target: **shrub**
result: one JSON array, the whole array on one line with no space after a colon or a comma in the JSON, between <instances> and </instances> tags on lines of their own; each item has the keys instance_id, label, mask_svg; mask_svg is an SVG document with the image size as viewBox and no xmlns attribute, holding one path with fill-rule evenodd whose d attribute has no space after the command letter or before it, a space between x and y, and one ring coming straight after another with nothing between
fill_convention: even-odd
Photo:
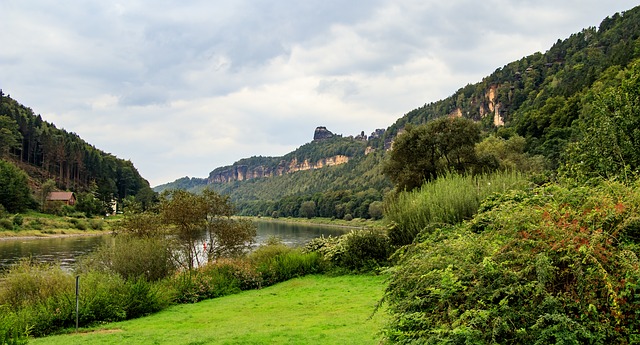
<instances>
[{"instance_id":1,"label":"shrub","mask_svg":"<svg viewBox=\"0 0 640 345\"><path fill-rule=\"evenodd\" d=\"M379 268L387 265L392 249L388 237L373 230L357 230L339 237L319 237L308 242L305 246L303 251L310 252L317 252L327 261L331 263L336 267L359 271L367 271Z\"/></svg>"},{"instance_id":2,"label":"shrub","mask_svg":"<svg viewBox=\"0 0 640 345\"><path fill-rule=\"evenodd\" d=\"M249 258L255 267L257 272L261 275L262 279L264 285L269 285L284 281L307 274L318 273L322 270L321 265L321 256L316 253L305 253L298 249L291 248L281 243L274 243L261 246L252 253Z\"/></svg>"},{"instance_id":3,"label":"shrub","mask_svg":"<svg viewBox=\"0 0 640 345\"><path fill-rule=\"evenodd\" d=\"M13 218L13 224L15 227L19 227L23 225L23 220L24 222L23 216L19 214L16 214Z\"/></svg>"},{"instance_id":4,"label":"shrub","mask_svg":"<svg viewBox=\"0 0 640 345\"><path fill-rule=\"evenodd\" d=\"M20 329L17 326L17 322L15 314L10 310L6 307L0 306L0 345L22 345L28 343L28 333L26 329Z\"/></svg>"},{"instance_id":5,"label":"shrub","mask_svg":"<svg viewBox=\"0 0 640 345\"><path fill-rule=\"evenodd\" d=\"M600 186L571 188L558 185L551 185L524 193L511 193L488 201L472 221L421 235L422 242L406 247L384 295L393 319L386 331L389 341L404 343L521 343L531 344L564 343L636 343L640 337L640 323L636 316L640 311L640 249L634 235L640 213L640 190L638 186L629 187L616 183L606 183Z\"/></svg>"},{"instance_id":6,"label":"shrub","mask_svg":"<svg viewBox=\"0 0 640 345\"><path fill-rule=\"evenodd\" d=\"M170 281L171 286L174 292L174 301L178 303L194 303L203 300L232 294L241 291L240 282L236 275L236 267L228 262L218 264L210 264L190 270L184 271L173 277Z\"/></svg>"},{"instance_id":7,"label":"shrub","mask_svg":"<svg viewBox=\"0 0 640 345\"><path fill-rule=\"evenodd\" d=\"M349 213L347 213L343 218L343 220L347 221L351 221L353 220L353 216Z\"/></svg>"},{"instance_id":8,"label":"shrub","mask_svg":"<svg viewBox=\"0 0 640 345\"><path fill-rule=\"evenodd\" d=\"M89 227L94 230L102 230L104 226L104 221L100 219L90 219L89 222Z\"/></svg>"},{"instance_id":9,"label":"shrub","mask_svg":"<svg viewBox=\"0 0 640 345\"><path fill-rule=\"evenodd\" d=\"M93 270L116 273L126 280L135 279L142 277L148 281L157 281L169 276L176 270L176 264L173 258L170 241L162 237L139 238L134 236L124 235L117 235L114 240L101 245L97 250L80 260L79 269L86 272Z\"/></svg>"},{"instance_id":10,"label":"shrub","mask_svg":"<svg viewBox=\"0 0 640 345\"><path fill-rule=\"evenodd\" d=\"M9 219L3 218L4 219L0 219L0 228L3 228L7 230L13 230L14 228L13 222Z\"/></svg>"}]
</instances>

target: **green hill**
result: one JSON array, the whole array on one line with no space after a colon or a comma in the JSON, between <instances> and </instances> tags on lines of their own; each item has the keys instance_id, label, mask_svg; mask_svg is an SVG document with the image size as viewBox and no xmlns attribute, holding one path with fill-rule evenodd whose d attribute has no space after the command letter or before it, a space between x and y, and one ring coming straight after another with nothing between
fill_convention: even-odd
<instances>
[{"instance_id":1,"label":"green hill","mask_svg":"<svg viewBox=\"0 0 640 345\"><path fill-rule=\"evenodd\" d=\"M0 153L3 160L10 162L24 171L29 177L29 184L32 190L36 191L48 180L54 180L58 189L72 191L77 193L91 191L102 201L109 202L113 199L121 200L131 196L146 200L152 198L154 194L148 183L139 173L131 161L120 159L93 146L82 139L76 134L57 127L53 124L45 121L31 109L21 104L0 90L0 122L2 126L0 134Z\"/></svg>"},{"instance_id":2,"label":"green hill","mask_svg":"<svg viewBox=\"0 0 640 345\"><path fill-rule=\"evenodd\" d=\"M633 60L640 58L640 7L606 17L598 27L589 27L564 39L560 39L545 53L538 52L498 68L480 82L464 86L448 98L426 104L407 113L385 130L361 142L363 146L353 151L347 164L319 169L311 169L288 174L265 174L259 178L247 178L241 173L257 166L272 171L292 158L310 158L311 163L337 154L339 150L326 150L312 142L283 157L254 157L238 161L231 168L245 167L232 171L242 179L214 179L230 167L216 168L206 182L202 179L191 189L196 190L210 186L219 191L230 195L243 214L264 215L276 214L294 216L303 202L314 201L318 207L317 215L339 217L347 213L368 218L366 210L371 202L379 200L392 185L381 173L380 163L385 159L384 152L402 129L409 125L419 125L443 116L458 116L472 119L481 124L485 135L493 134L506 139L516 135L524 137L526 154L544 156L548 176L552 177L562 164L567 146L578 138L578 131L601 85L616 85L619 81L618 73L625 70ZM375 150L375 154L364 155L365 151ZM348 198L359 193L363 198Z\"/></svg>"}]
</instances>

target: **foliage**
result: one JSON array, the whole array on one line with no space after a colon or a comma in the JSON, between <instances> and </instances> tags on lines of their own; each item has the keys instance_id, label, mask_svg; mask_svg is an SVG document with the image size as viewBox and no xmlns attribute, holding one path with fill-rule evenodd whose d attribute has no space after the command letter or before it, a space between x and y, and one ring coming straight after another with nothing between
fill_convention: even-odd
<instances>
[{"instance_id":1,"label":"foliage","mask_svg":"<svg viewBox=\"0 0 640 345\"><path fill-rule=\"evenodd\" d=\"M527 173L542 173L545 167L545 163L544 159L541 155L531 156L525 152L526 144L526 140L522 137L518 135L513 135L506 139L494 135L490 135L475 146L476 155L479 163L477 169L478 170L486 173L498 170L503 171L519 171Z\"/></svg>"},{"instance_id":2,"label":"foliage","mask_svg":"<svg viewBox=\"0 0 640 345\"><path fill-rule=\"evenodd\" d=\"M160 205L160 213L163 223L173 226L178 250L181 254L180 261L183 266L189 269L201 264L199 255L198 240L203 231L207 230L209 235L209 242L207 246L207 261L223 256L236 256L242 253L251 246L256 235L255 228L251 223L245 220L236 220L231 218L234 209L227 196L222 196L211 190L206 190L200 196L183 190L174 190L163 193Z\"/></svg>"},{"instance_id":3,"label":"foliage","mask_svg":"<svg viewBox=\"0 0 640 345\"><path fill-rule=\"evenodd\" d=\"M207 250L207 256L209 260L214 260L223 257L237 257L246 253L252 246L257 235L256 228L251 221L244 219L232 219L235 209L228 196L223 196L209 189L202 192L202 197L205 203L207 211L206 220L206 226L209 236L209 244Z\"/></svg>"},{"instance_id":4,"label":"foliage","mask_svg":"<svg viewBox=\"0 0 640 345\"><path fill-rule=\"evenodd\" d=\"M316 212L315 213L316 206L314 201L306 201L301 204L299 212L299 216L304 217L310 219L314 217Z\"/></svg>"},{"instance_id":5,"label":"foliage","mask_svg":"<svg viewBox=\"0 0 640 345\"><path fill-rule=\"evenodd\" d=\"M295 249L288 247L284 244L277 242L261 246L251 253L249 260L254 263L257 272L260 274L262 283L266 286L309 274L319 273L323 270L320 260L320 255L316 253L304 253L299 249Z\"/></svg>"},{"instance_id":6,"label":"foliage","mask_svg":"<svg viewBox=\"0 0 640 345\"><path fill-rule=\"evenodd\" d=\"M33 203L30 190L28 184L27 175L13 164L3 159L0 159L0 205L8 212L14 213L22 211L32 206Z\"/></svg>"},{"instance_id":7,"label":"foliage","mask_svg":"<svg viewBox=\"0 0 640 345\"><path fill-rule=\"evenodd\" d=\"M80 271L88 271L95 270L117 274L125 280L134 280L140 278L153 282L169 276L176 270L176 262L173 255L171 241L164 236L138 237L128 234L119 234L82 259L79 266Z\"/></svg>"},{"instance_id":8,"label":"foliage","mask_svg":"<svg viewBox=\"0 0 640 345\"><path fill-rule=\"evenodd\" d=\"M106 211L104 203L95 197L94 193L90 192L85 192L81 193L76 193L76 199L75 209L80 212L83 212L87 217L91 217L106 214Z\"/></svg>"},{"instance_id":9,"label":"foliage","mask_svg":"<svg viewBox=\"0 0 640 345\"><path fill-rule=\"evenodd\" d=\"M370 203L368 208L368 212L370 217L375 220L381 219L383 217L384 213L384 205L382 201L375 201L371 203Z\"/></svg>"},{"instance_id":10,"label":"foliage","mask_svg":"<svg viewBox=\"0 0 640 345\"><path fill-rule=\"evenodd\" d=\"M9 152L18 148L21 146L22 136L19 131L18 125L13 119L9 117L4 115L0 115L0 157L4 157L8 156Z\"/></svg>"},{"instance_id":11,"label":"foliage","mask_svg":"<svg viewBox=\"0 0 640 345\"><path fill-rule=\"evenodd\" d=\"M507 343L554 344L569 343L635 343L639 338L637 316L640 304L638 300L640 280L636 221L640 211L640 187L608 182L595 187L570 188L559 185L551 185L528 191L512 192L487 201L473 220L456 226L441 227L420 236L421 241L399 253L400 264L394 272L385 294L393 319L386 332L389 340L400 343L471 343L482 344Z\"/></svg>"},{"instance_id":12,"label":"foliage","mask_svg":"<svg viewBox=\"0 0 640 345\"><path fill-rule=\"evenodd\" d=\"M409 126L405 128L405 132L397 137L384 165L384 173L395 183L397 191L410 190L417 188L426 181L430 181L448 172L453 171L460 173L471 170L477 163L477 159L475 155L474 146L480 139L480 129L473 121L463 118L455 118L443 117L419 126Z\"/></svg>"},{"instance_id":13,"label":"foliage","mask_svg":"<svg viewBox=\"0 0 640 345\"><path fill-rule=\"evenodd\" d=\"M15 315L13 315L7 307L0 305L0 345L24 345L28 343L28 330L19 330L15 325L17 322Z\"/></svg>"},{"instance_id":14,"label":"foliage","mask_svg":"<svg viewBox=\"0 0 640 345\"><path fill-rule=\"evenodd\" d=\"M319 256L314 253L302 253L298 250L287 247L281 244L271 244L259 248L247 258L222 258L191 270L180 272L167 281L168 289L172 290L173 299L178 303L193 303L206 299L218 297L239 292L239 291L260 288L303 275L321 272L322 268Z\"/></svg>"},{"instance_id":15,"label":"foliage","mask_svg":"<svg viewBox=\"0 0 640 345\"><path fill-rule=\"evenodd\" d=\"M10 332L24 334L26 329L30 335L41 336L55 332L63 328L75 326L75 278L61 270L59 266L43 265L34 265L24 261L8 270L2 277L3 281L0 287L0 306L6 306L7 312L0 315L0 332ZM118 276L94 271L80 273L80 297L79 324L84 327L96 322L115 321L142 316L162 309L167 303L151 284L142 279L124 280Z\"/></svg>"},{"instance_id":16,"label":"foliage","mask_svg":"<svg viewBox=\"0 0 640 345\"><path fill-rule=\"evenodd\" d=\"M305 245L304 250L311 253L320 253L324 259L336 267L353 271L371 271L388 265L392 249L388 237L376 231L370 230L355 230L339 237L322 237L311 240Z\"/></svg>"},{"instance_id":17,"label":"foliage","mask_svg":"<svg viewBox=\"0 0 640 345\"><path fill-rule=\"evenodd\" d=\"M430 229L433 225L446 224L456 224L472 217L478 210L483 199L496 192L525 188L528 184L524 175L514 172L495 172L497 173L476 176L451 174L440 178L432 182L424 184L420 189L409 192L403 192L386 200L385 209L386 220L391 224L388 234L392 244L398 246L410 244L423 229Z\"/></svg>"},{"instance_id":18,"label":"foliage","mask_svg":"<svg viewBox=\"0 0 640 345\"><path fill-rule=\"evenodd\" d=\"M590 107L585 108L580 128L581 139L571 145L566 164L563 168L566 176L578 178L582 181L594 178L630 180L638 176L640 169L640 155L637 149L640 142L640 60L636 60L626 70L619 72L611 86L604 86L600 80L590 92L595 94L589 96L595 98Z\"/></svg>"}]
</instances>

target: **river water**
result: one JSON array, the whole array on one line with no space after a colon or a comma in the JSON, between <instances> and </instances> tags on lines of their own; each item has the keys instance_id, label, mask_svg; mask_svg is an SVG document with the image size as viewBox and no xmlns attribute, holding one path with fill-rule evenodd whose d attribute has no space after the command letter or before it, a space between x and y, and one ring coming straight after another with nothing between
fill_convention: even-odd
<instances>
[{"instance_id":1,"label":"river water","mask_svg":"<svg viewBox=\"0 0 640 345\"><path fill-rule=\"evenodd\" d=\"M12 239L0 240L0 272L21 259L31 257L34 262L59 262L64 269L70 269L79 257L94 250L100 245L111 239L111 235L103 235L99 236L85 236L54 238L22 239ZM261 244L271 237L278 237L286 244L290 246L299 246L314 238L322 236L340 236L349 230L324 226L264 221L256 221L257 231L256 243Z\"/></svg>"}]
</instances>

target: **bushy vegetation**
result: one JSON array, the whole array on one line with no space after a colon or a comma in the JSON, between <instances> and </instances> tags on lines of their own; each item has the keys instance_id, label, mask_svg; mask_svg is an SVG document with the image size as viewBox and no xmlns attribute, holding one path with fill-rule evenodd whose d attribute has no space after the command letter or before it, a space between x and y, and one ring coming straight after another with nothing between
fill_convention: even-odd
<instances>
[{"instance_id":1,"label":"bushy vegetation","mask_svg":"<svg viewBox=\"0 0 640 345\"><path fill-rule=\"evenodd\" d=\"M311 253L319 253L334 269L361 272L375 271L389 265L389 258L392 252L392 247L387 236L375 230L354 230L340 237L321 237L311 240L305 245L304 250Z\"/></svg>"},{"instance_id":2,"label":"bushy vegetation","mask_svg":"<svg viewBox=\"0 0 640 345\"><path fill-rule=\"evenodd\" d=\"M164 267L159 268L148 265L162 265L154 261L165 256L165 252L143 250L143 244L149 244L150 239L127 238L124 243L119 243L118 247L108 246L99 250L82 263L77 273L80 278L80 302L79 325L83 327L97 323L124 320L143 316L177 303L191 303L235 293L244 290L261 288L296 277L323 272L326 267L318 253L304 253L300 250L273 243L259 248L249 257L224 258L187 270L167 272ZM25 261L13 267L0 278L0 305L4 312L0 316L0 335L19 340L27 333L33 337L56 333L75 326L75 277L54 265L36 265Z\"/></svg>"},{"instance_id":3,"label":"bushy vegetation","mask_svg":"<svg viewBox=\"0 0 640 345\"><path fill-rule=\"evenodd\" d=\"M638 234L640 211L640 187L635 185L628 187L619 183L607 182L594 187L569 187L554 185L526 191L514 191L489 199L483 204L481 212L469 222L436 228L430 233L420 234L421 242L407 248L387 290L385 299L389 305L394 318L386 334L391 341L401 343L507 343L550 344L571 343L634 343L640 340L637 314L640 310L639 289L640 283Z\"/></svg>"},{"instance_id":4,"label":"bushy vegetation","mask_svg":"<svg viewBox=\"0 0 640 345\"><path fill-rule=\"evenodd\" d=\"M491 194L516 189L522 189L530 185L523 174L512 172L499 172L491 174L474 176L451 174L425 184L420 188L413 191L400 193L387 200L385 213L387 219L390 224L389 237L392 243L398 246L410 244L420 232L426 229L433 229L434 225L447 224L456 224L472 217L477 211L482 201Z\"/></svg>"}]
</instances>

